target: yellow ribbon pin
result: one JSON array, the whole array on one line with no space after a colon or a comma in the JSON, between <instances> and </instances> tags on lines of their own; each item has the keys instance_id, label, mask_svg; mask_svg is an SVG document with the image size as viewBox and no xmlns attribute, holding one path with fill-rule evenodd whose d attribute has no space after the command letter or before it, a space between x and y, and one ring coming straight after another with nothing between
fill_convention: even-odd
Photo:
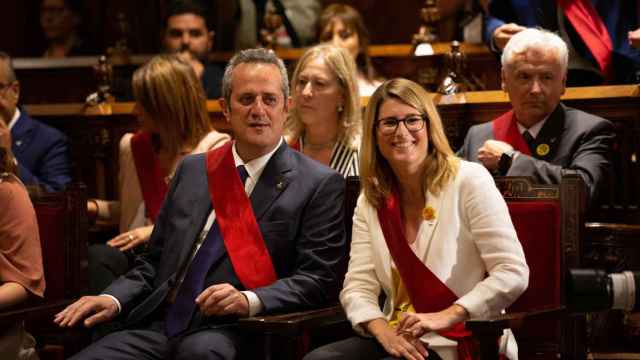
<instances>
[{"instance_id":1,"label":"yellow ribbon pin","mask_svg":"<svg viewBox=\"0 0 640 360\"><path fill-rule=\"evenodd\" d=\"M430 206L427 205L422 211L422 216L424 220L431 220L435 219L435 209L434 209Z\"/></svg>"}]
</instances>

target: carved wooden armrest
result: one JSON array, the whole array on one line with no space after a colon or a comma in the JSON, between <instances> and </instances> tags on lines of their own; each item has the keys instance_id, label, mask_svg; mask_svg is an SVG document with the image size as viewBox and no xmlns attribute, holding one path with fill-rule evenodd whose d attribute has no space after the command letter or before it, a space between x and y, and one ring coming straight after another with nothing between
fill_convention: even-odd
<instances>
[{"instance_id":1,"label":"carved wooden armrest","mask_svg":"<svg viewBox=\"0 0 640 360\"><path fill-rule=\"evenodd\" d=\"M525 321L536 319L553 319L567 315L566 307L562 306L550 307L523 312L508 313L492 319L485 320L473 319L466 321L465 325L466 329L471 331L475 339L479 342L481 357L482 360L495 360L499 359L499 338L503 333L503 329L522 327Z\"/></svg>"},{"instance_id":2,"label":"carved wooden armrest","mask_svg":"<svg viewBox=\"0 0 640 360\"><path fill-rule=\"evenodd\" d=\"M20 319L26 319L35 314L41 314L43 313L52 314L60 311L73 302L70 300L62 300L50 303L46 303L42 300L38 300L36 301L30 301L25 304L20 304L4 310L0 311L0 324L7 324Z\"/></svg>"},{"instance_id":3,"label":"carved wooden armrest","mask_svg":"<svg viewBox=\"0 0 640 360\"><path fill-rule=\"evenodd\" d=\"M584 224L588 232L604 233L622 236L635 236L640 234L640 225L635 224L613 223L592 222L588 222Z\"/></svg>"},{"instance_id":4,"label":"carved wooden armrest","mask_svg":"<svg viewBox=\"0 0 640 360\"><path fill-rule=\"evenodd\" d=\"M258 316L240 319L239 323L243 329L258 332L285 335L293 335L300 334L306 330L334 324L342 322L346 320L343 309L340 305L336 305L329 307L320 309L290 313L285 314Z\"/></svg>"}]
</instances>

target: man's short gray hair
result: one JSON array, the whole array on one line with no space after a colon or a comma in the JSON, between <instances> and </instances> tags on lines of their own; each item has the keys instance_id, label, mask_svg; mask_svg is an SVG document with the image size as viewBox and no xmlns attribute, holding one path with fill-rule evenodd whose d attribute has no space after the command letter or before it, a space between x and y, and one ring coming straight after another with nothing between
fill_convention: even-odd
<instances>
[{"instance_id":1,"label":"man's short gray hair","mask_svg":"<svg viewBox=\"0 0 640 360\"><path fill-rule=\"evenodd\" d=\"M5 52L0 51L0 62L1 62L6 66L7 72L7 77L9 82L13 82L17 80L17 77L13 66L13 62L11 56Z\"/></svg>"},{"instance_id":2,"label":"man's short gray hair","mask_svg":"<svg viewBox=\"0 0 640 360\"><path fill-rule=\"evenodd\" d=\"M238 65L247 63L266 64L271 64L277 66L281 75L281 84L282 92L284 96L285 102L289 96L289 84L287 70L282 60L271 50L260 48L242 50L233 56L226 67L222 81L222 95L229 109L232 89L232 78L233 72Z\"/></svg>"},{"instance_id":3,"label":"man's short gray hair","mask_svg":"<svg viewBox=\"0 0 640 360\"><path fill-rule=\"evenodd\" d=\"M533 28L529 28L515 34L507 43L502 53L501 62L503 69L513 64L515 56L524 54L528 51L533 49L542 51L546 53L551 52L555 53L557 60L562 67L563 73L566 73L568 65L568 51L566 43L559 36L552 32L546 30Z\"/></svg>"}]
</instances>

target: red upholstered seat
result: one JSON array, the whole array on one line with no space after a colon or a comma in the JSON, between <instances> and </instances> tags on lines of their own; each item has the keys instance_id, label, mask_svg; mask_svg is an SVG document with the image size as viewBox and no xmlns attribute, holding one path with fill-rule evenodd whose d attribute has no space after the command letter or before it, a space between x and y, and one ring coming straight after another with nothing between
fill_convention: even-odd
<instances>
[{"instance_id":1,"label":"red upholstered seat","mask_svg":"<svg viewBox=\"0 0 640 360\"><path fill-rule=\"evenodd\" d=\"M495 338L506 328L511 328L515 335L519 350L519 359L567 357L573 359L580 359L586 357L584 316L567 316L565 309L565 283L566 269L579 266L586 199L586 190L583 182L576 174L564 175L560 185L537 185L527 178L496 178L496 184L506 200L513 223L530 269L529 286L525 292L507 311L507 315L493 320L472 320L467 322L467 326L480 341L483 353L483 359L498 359Z\"/></svg>"}]
</instances>

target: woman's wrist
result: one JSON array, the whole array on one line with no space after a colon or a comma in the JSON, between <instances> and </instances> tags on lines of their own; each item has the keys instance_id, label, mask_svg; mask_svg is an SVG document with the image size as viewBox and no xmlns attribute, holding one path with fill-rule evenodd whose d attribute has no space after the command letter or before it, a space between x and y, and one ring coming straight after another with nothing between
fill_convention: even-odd
<instances>
[{"instance_id":1,"label":"woman's wrist","mask_svg":"<svg viewBox=\"0 0 640 360\"><path fill-rule=\"evenodd\" d=\"M391 329L386 320L382 318L378 318L367 322L363 324L363 326L369 334L373 336L377 339L380 339L380 336L384 335L385 331L391 330Z\"/></svg>"},{"instance_id":2,"label":"woman's wrist","mask_svg":"<svg viewBox=\"0 0 640 360\"><path fill-rule=\"evenodd\" d=\"M447 309L447 310L452 316L455 321L453 322L456 323L462 322L468 320L470 316L467 310L462 306L458 304L454 304Z\"/></svg>"}]
</instances>

